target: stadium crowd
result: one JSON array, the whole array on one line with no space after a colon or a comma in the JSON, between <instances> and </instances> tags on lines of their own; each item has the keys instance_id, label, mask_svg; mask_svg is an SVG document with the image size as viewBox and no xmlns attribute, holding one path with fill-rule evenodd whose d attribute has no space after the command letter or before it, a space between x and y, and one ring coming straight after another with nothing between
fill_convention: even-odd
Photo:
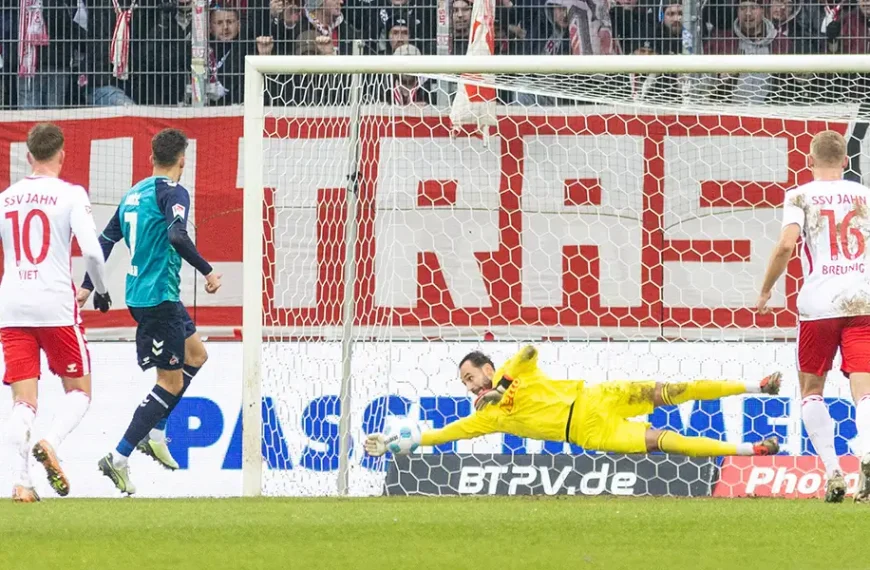
<instances>
[{"instance_id":1,"label":"stadium crowd","mask_svg":"<svg viewBox=\"0 0 870 570\"><path fill-rule=\"evenodd\" d=\"M0 9L0 108L17 109L75 106L136 105L178 106L191 104L191 71L194 0L7 0ZM364 53L390 55L434 54L437 50L437 0L212 0L209 5L205 66L207 105L225 105L242 103L244 56L248 54L277 55L344 55L352 52L353 40L362 40ZM540 54L567 55L599 52L646 54L682 54L683 3L659 0L496 0L495 54ZM698 0L702 51L713 54L782 54L868 53L870 38L870 0L855 0L854 5L802 0ZM808 86L814 80L792 76L786 81L799 89L782 88L781 82L764 76L717 82L720 98L740 97L740 89L747 89L752 102L776 101L778 93L799 91L815 100L831 89ZM569 6L583 4L591 23L612 31L612 45L576 41L573 48L569 33ZM449 46L451 54L463 55L467 48L473 0L452 0L448 4L451 16ZM426 102L433 96L430 89L413 77L398 77L377 94L384 102ZM287 105L310 103L311 78L284 78L275 100ZM345 97L340 93L318 103L338 103ZM510 102L515 96L502 94Z\"/></svg>"}]
</instances>

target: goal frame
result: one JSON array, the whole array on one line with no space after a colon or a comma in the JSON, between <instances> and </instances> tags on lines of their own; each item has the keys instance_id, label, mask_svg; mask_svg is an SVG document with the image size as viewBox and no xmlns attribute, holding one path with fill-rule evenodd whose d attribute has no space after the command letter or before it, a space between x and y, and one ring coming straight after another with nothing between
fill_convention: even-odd
<instances>
[{"instance_id":1,"label":"goal frame","mask_svg":"<svg viewBox=\"0 0 870 570\"><path fill-rule=\"evenodd\" d=\"M566 74L671 73L684 74L757 72L762 73L870 73L870 55L638 55L565 57L543 56L428 56L394 57L357 55L336 57L287 56L245 56L245 87L243 161L244 182L243 197L243 267L262 267L264 254L263 211L264 198L263 175L263 138L265 123L264 74L348 74L352 76L350 104L351 108L350 155L346 225L345 229L348 260L352 261L355 250L355 179L358 139L359 99L360 74ZM242 496L258 496L262 494L263 461L261 447L263 424L261 414L264 280L262 271L243 271L242 351L243 355L242 402L243 439L242 454ZM339 425L340 461L336 488L339 495L348 492L349 401L351 384L350 371L353 326L351 320L354 304L354 265L345 263L345 293L343 303L341 417Z\"/></svg>"}]
</instances>

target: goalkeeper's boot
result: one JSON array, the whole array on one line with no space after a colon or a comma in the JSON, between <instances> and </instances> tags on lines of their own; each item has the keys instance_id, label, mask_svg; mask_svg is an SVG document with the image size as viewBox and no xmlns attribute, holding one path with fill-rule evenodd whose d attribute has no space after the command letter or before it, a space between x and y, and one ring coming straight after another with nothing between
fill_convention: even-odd
<instances>
[{"instance_id":1,"label":"goalkeeper's boot","mask_svg":"<svg viewBox=\"0 0 870 570\"><path fill-rule=\"evenodd\" d=\"M870 503L870 453L867 453L862 457L860 467L860 475L858 488L854 496L854 502L859 503Z\"/></svg>"},{"instance_id":2,"label":"goalkeeper's boot","mask_svg":"<svg viewBox=\"0 0 870 570\"><path fill-rule=\"evenodd\" d=\"M165 439L161 441L153 439L147 435L136 447L137 450L150 457L167 469L172 470L177 470L179 466L172 456L168 447L169 440Z\"/></svg>"},{"instance_id":3,"label":"goalkeeper's boot","mask_svg":"<svg viewBox=\"0 0 870 570\"><path fill-rule=\"evenodd\" d=\"M41 500L35 490L31 487L27 487L22 485L15 485L13 488L12 498L13 502L20 503L33 503Z\"/></svg>"},{"instance_id":4,"label":"goalkeeper's boot","mask_svg":"<svg viewBox=\"0 0 870 570\"><path fill-rule=\"evenodd\" d=\"M121 492L130 495L135 493L136 489L130 478L129 465L117 466L114 463L112 454L111 453L98 461L98 467L102 474L109 478Z\"/></svg>"},{"instance_id":5,"label":"goalkeeper's boot","mask_svg":"<svg viewBox=\"0 0 870 570\"><path fill-rule=\"evenodd\" d=\"M779 393L782 381L782 373L778 371L763 378L760 383L760 388L762 393L770 395L776 395Z\"/></svg>"},{"instance_id":6,"label":"goalkeeper's boot","mask_svg":"<svg viewBox=\"0 0 870 570\"><path fill-rule=\"evenodd\" d=\"M826 485L824 501L827 503L840 503L844 501L847 487L844 475L840 470L836 470L828 479Z\"/></svg>"},{"instance_id":7,"label":"goalkeeper's boot","mask_svg":"<svg viewBox=\"0 0 870 570\"><path fill-rule=\"evenodd\" d=\"M64 473L52 445L43 439L36 443L32 449L32 454L36 459L45 469L49 483L58 495L63 497L68 495L70 489L69 482Z\"/></svg>"},{"instance_id":8,"label":"goalkeeper's boot","mask_svg":"<svg viewBox=\"0 0 870 570\"><path fill-rule=\"evenodd\" d=\"M764 440L753 446L754 455L759 456L763 456L776 455L780 449L779 443L776 436Z\"/></svg>"}]
</instances>

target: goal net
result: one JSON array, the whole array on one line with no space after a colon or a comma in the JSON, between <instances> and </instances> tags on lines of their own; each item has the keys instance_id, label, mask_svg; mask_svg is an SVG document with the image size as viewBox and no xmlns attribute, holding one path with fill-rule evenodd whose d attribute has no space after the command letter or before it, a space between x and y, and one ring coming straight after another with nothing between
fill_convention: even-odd
<instances>
[{"instance_id":1,"label":"goal net","mask_svg":"<svg viewBox=\"0 0 870 570\"><path fill-rule=\"evenodd\" d=\"M777 210L787 189L810 178L805 158L814 132L837 129L850 139L851 177L867 172L863 75L870 67L867 56L630 56L553 58L525 57L276 57L247 58L244 157L244 474L246 494L292 495L469 494L621 494L720 495L761 494L778 484L785 492L817 493L824 489L813 452L801 424L794 358L795 302L800 270L795 260L773 295L774 313L762 317L752 310L769 253L781 229ZM786 456L761 466L750 459L720 461L595 453L561 442L530 441L502 433L421 450L407 457L373 458L363 452L365 434L381 431L393 416L405 416L435 429L473 412L472 399L458 378L457 364L468 351L481 350L500 363L527 342L539 346L541 367L555 379L691 381L697 379L757 379L777 369L786 373L779 397L748 396L659 408L646 419L655 427L734 441L756 441L777 434ZM855 431L845 383L831 382L826 395L837 423L837 453L852 455Z\"/></svg>"}]
</instances>

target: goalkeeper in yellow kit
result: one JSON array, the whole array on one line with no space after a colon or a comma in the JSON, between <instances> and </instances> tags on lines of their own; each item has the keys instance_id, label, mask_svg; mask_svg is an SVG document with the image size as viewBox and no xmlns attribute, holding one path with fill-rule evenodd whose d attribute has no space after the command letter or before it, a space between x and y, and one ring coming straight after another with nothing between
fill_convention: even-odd
<instances>
[{"instance_id":1,"label":"goalkeeper in yellow kit","mask_svg":"<svg viewBox=\"0 0 870 570\"><path fill-rule=\"evenodd\" d=\"M538 351L532 346L526 346L496 370L492 361L482 352L471 352L462 359L459 369L461 380L476 397L475 412L440 429L423 431L419 445L432 446L498 432L526 438L550 441L567 441L589 450L634 454L658 451L697 457L771 455L778 453L780 445L775 437L756 443L732 443L704 437L688 437L673 431L652 429L650 424L627 419L651 413L656 406L679 404L691 400L712 400L745 393L778 394L782 376L778 371L756 382L702 380L690 382L662 383L651 381L618 381L589 385L582 381L550 379L537 365ZM382 433L368 435L365 445L366 451L373 456L384 455L389 442Z\"/></svg>"}]
</instances>

